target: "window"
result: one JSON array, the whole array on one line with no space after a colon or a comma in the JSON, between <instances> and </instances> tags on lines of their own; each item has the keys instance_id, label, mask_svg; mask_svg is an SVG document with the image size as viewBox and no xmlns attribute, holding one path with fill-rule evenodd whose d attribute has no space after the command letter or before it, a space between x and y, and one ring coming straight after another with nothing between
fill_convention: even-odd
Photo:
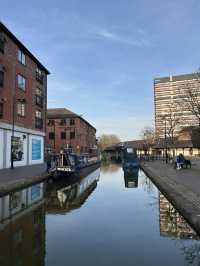
<instances>
[{"instance_id":1,"label":"window","mask_svg":"<svg viewBox=\"0 0 200 266\"><path fill-rule=\"evenodd\" d=\"M17 81L18 83L18 88L23 89L21 90L25 90L26 86L26 79L22 76L19 74L18 75Z\"/></svg>"},{"instance_id":2,"label":"window","mask_svg":"<svg viewBox=\"0 0 200 266\"><path fill-rule=\"evenodd\" d=\"M38 87L36 89L36 95L41 96L42 96L42 89Z\"/></svg>"},{"instance_id":3,"label":"window","mask_svg":"<svg viewBox=\"0 0 200 266\"><path fill-rule=\"evenodd\" d=\"M4 50L5 46L4 48L5 44L5 40L2 32L0 32L0 52L3 53L4 53Z\"/></svg>"},{"instance_id":4,"label":"window","mask_svg":"<svg viewBox=\"0 0 200 266\"><path fill-rule=\"evenodd\" d=\"M61 132L61 139L66 139L66 132Z\"/></svg>"},{"instance_id":5,"label":"window","mask_svg":"<svg viewBox=\"0 0 200 266\"><path fill-rule=\"evenodd\" d=\"M39 96L40 95L35 95L35 104L38 106L42 108L43 106L43 97Z\"/></svg>"},{"instance_id":6,"label":"window","mask_svg":"<svg viewBox=\"0 0 200 266\"><path fill-rule=\"evenodd\" d=\"M61 125L66 125L66 120L65 119L61 119L60 124Z\"/></svg>"},{"instance_id":7,"label":"window","mask_svg":"<svg viewBox=\"0 0 200 266\"><path fill-rule=\"evenodd\" d=\"M49 132L49 139L54 139L55 137L55 136L54 132Z\"/></svg>"},{"instance_id":8,"label":"window","mask_svg":"<svg viewBox=\"0 0 200 266\"><path fill-rule=\"evenodd\" d=\"M42 90L41 88L37 87L36 90L35 101L36 105L37 105L42 108L43 107L43 103Z\"/></svg>"},{"instance_id":9,"label":"window","mask_svg":"<svg viewBox=\"0 0 200 266\"><path fill-rule=\"evenodd\" d=\"M0 119L3 118L3 104L4 103L0 102Z\"/></svg>"},{"instance_id":10,"label":"window","mask_svg":"<svg viewBox=\"0 0 200 266\"><path fill-rule=\"evenodd\" d=\"M16 161L22 161L24 158L24 145L23 140L19 137L11 137L12 148L12 152L13 160Z\"/></svg>"},{"instance_id":11,"label":"window","mask_svg":"<svg viewBox=\"0 0 200 266\"><path fill-rule=\"evenodd\" d=\"M75 125L75 120L74 119L70 119L70 125Z\"/></svg>"},{"instance_id":12,"label":"window","mask_svg":"<svg viewBox=\"0 0 200 266\"><path fill-rule=\"evenodd\" d=\"M36 117L38 118L42 118L42 114L41 111L36 110Z\"/></svg>"},{"instance_id":13,"label":"window","mask_svg":"<svg viewBox=\"0 0 200 266\"><path fill-rule=\"evenodd\" d=\"M4 71L2 70L0 70L0 87L3 87L4 85Z\"/></svg>"},{"instance_id":14,"label":"window","mask_svg":"<svg viewBox=\"0 0 200 266\"><path fill-rule=\"evenodd\" d=\"M26 58L24 53L20 50L18 50L18 60L21 64L25 65L25 58Z\"/></svg>"},{"instance_id":15,"label":"window","mask_svg":"<svg viewBox=\"0 0 200 266\"><path fill-rule=\"evenodd\" d=\"M75 132L70 132L70 139L74 139L75 137Z\"/></svg>"},{"instance_id":16,"label":"window","mask_svg":"<svg viewBox=\"0 0 200 266\"><path fill-rule=\"evenodd\" d=\"M48 126L53 126L54 124L54 120L48 120Z\"/></svg>"},{"instance_id":17,"label":"window","mask_svg":"<svg viewBox=\"0 0 200 266\"><path fill-rule=\"evenodd\" d=\"M36 70L36 80L40 82L42 85L43 83L43 77L44 77L42 72L38 67Z\"/></svg>"},{"instance_id":18,"label":"window","mask_svg":"<svg viewBox=\"0 0 200 266\"><path fill-rule=\"evenodd\" d=\"M21 102L18 102L17 105L17 114L20 116L25 116L25 103Z\"/></svg>"}]
</instances>

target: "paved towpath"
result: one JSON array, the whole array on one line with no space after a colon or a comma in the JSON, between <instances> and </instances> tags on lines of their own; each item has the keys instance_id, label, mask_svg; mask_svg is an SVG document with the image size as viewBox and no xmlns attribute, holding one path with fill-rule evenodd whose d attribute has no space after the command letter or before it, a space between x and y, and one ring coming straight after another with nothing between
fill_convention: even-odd
<instances>
[{"instance_id":1,"label":"paved towpath","mask_svg":"<svg viewBox=\"0 0 200 266\"><path fill-rule=\"evenodd\" d=\"M16 189L19 187L26 186L32 183L35 183L41 181L45 179L49 176L46 172L46 164L41 164L37 165L33 165L29 166L17 167L13 169L6 169L0 170L0 195L5 193L8 191Z\"/></svg>"},{"instance_id":2,"label":"paved towpath","mask_svg":"<svg viewBox=\"0 0 200 266\"><path fill-rule=\"evenodd\" d=\"M194 228L200 234L200 159L192 159L192 169L184 169L178 170L174 169L172 165L168 164L166 165L163 161L158 161L142 162L141 166L143 169L161 191L165 195L187 220Z\"/></svg>"}]
</instances>

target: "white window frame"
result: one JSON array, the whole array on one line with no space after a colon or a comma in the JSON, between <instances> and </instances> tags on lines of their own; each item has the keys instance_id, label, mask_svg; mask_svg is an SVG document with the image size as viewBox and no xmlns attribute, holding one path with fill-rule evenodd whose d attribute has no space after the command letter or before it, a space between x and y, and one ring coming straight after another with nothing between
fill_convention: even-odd
<instances>
[{"instance_id":1,"label":"white window frame","mask_svg":"<svg viewBox=\"0 0 200 266\"><path fill-rule=\"evenodd\" d=\"M21 64L26 65L26 57L22 50L19 49L18 52L18 60Z\"/></svg>"},{"instance_id":2,"label":"white window frame","mask_svg":"<svg viewBox=\"0 0 200 266\"><path fill-rule=\"evenodd\" d=\"M17 104L17 115L24 117L25 115L25 103L19 102Z\"/></svg>"},{"instance_id":3,"label":"white window frame","mask_svg":"<svg viewBox=\"0 0 200 266\"><path fill-rule=\"evenodd\" d=\"M17 76L17 80L18 88L19 88L25 91L26 89L26 78L19 74Z\"/></svg>"}]
</instances>

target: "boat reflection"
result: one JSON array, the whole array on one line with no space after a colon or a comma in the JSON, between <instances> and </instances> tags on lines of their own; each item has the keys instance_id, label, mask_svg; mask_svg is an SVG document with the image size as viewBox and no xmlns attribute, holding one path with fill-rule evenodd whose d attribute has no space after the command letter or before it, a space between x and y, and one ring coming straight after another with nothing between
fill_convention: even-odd
<instances>
[{"instance_id":1,"label":"boat reflection","mask_svg":"<svg viewBox=\"0 0 200 266\"><path fill-rule=\"evenodd\" d=\"M47 190L46 209L48 213L66 213L70 211L81 207L97 186L97 183L99 179L100 175L100 169L97 169L88 175L84 177L75 177L66 181L66 179L62 181L58 182L55 182L47 186Z\"/></svg>"},{"instance_id":2,"label":"boat reflection","mask_svg":"<svg viewBox=\"0 0 200 266\"><path fill-rule=\"evenodd\" d=\"M139 168L134 168L132 169L127 169L125 170L124 168L124 177L125 187L128 188L137 188L138 186L138 180Z\"/></svg>"},{"instance_id":3,"label":"boat reflection","mask_svg":"<svg viewBox=\"0 0 200 266\"><path fill-rule=\"evenodd\" d=\"M1 242L0 255L0 265L28 265L41 266L45 264L45 206L43 197L44 195L44 184L41 183L6 195L0 198L0 238Z\"/></svg>"}]
</instances>

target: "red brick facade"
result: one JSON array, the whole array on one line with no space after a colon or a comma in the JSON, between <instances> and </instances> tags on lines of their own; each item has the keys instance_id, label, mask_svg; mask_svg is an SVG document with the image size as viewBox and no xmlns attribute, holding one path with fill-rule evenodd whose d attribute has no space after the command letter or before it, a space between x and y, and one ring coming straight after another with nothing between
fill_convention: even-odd
<instances>
[{"instance_id":1,"label":"red brick facade","mask_svg":"<svg viewBox=\"0 0 200 266\"><path fill-rule=\"evenodd\" d=\"M76 115L77 114L71 112L65 109L51 109L47 111L47 127L46 142L46 146L58 152L65 147L71 147L75 153L79 154L84 153L91 153L96 146L96 129L80 116ZM52 111L53 110L53 114Z\"/></svg>"},{"instance_id":2,"label":"red brick facade","mask_svg":"<svg viewBox=\"0 0 200 266\"><path fill-rule=\"evenodd\" d=\"M49 72L19 40L0 22L0 155L0 169L14 167L44 163L44 138L46 130L47 82L47 76Z\"/></svg>"},{"instance_id":3,"label":"red brick facade","mask_svg":"<svg viewBox=\"0 0 200 266\"><path fill-rule=\"evenodd\" d=\"M47 76L48 72L37 60L9 31L4 25L0 23L0 68L1 74L3 71L3 85L0 85L0 105L1 103L0 121L5 123L12 124L13 116L13 99L14 101L14 115L15 125L35 130L45 131L46 105L47 83ZM17 106L19 102L25 103L25 112L24 116L17 115ZM25 90L18 88L18 74L25 78ZM21 51L25 56L25 64L20 63L18 57L18 52ZM40 76L41 78L39 82L38 74L36 78L36 70L40 69L42 72ZM41 112L41 119L36 119L36 111ZM36 95L38 90L42 91L39 99ZM36 101L36 96L37 98L37 104Z\"/></svg>"}]
</instances>

